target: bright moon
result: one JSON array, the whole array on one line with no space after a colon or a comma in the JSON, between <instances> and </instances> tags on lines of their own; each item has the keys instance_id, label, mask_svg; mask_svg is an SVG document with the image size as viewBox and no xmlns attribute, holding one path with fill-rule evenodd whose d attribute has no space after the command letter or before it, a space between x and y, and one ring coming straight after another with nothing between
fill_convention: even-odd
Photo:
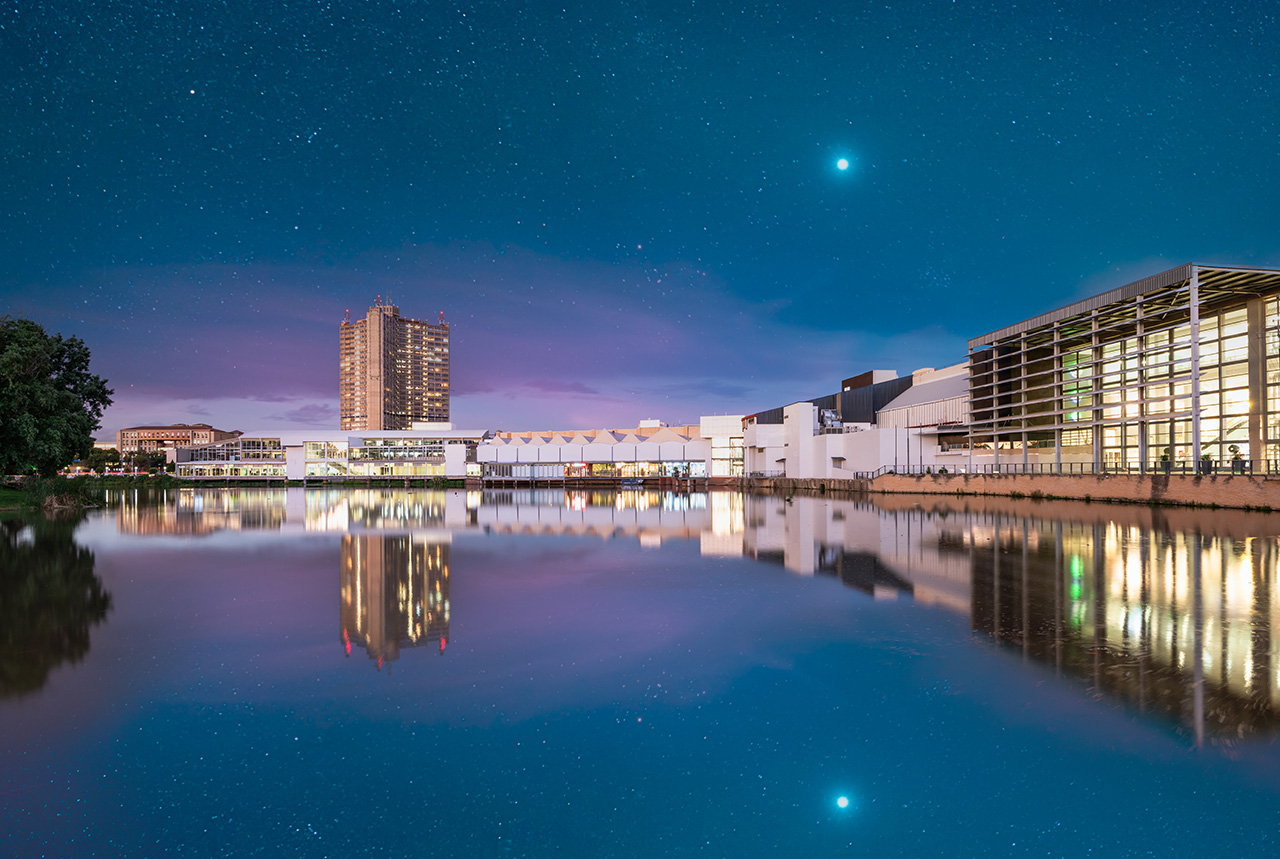
<instances>
[{"instance_id":1,"label":"bright moon","mask_svg":"<svg viewBox=\"0 0 1280 859\"><path fill-rule=\"evenodd\" d=\"M847 808L849 804L849 799L845 796L840 796L836 801L837 806L842 809ZM843 162L847 167L847 162L842 161ZM845 169L843 166L841 169Z\"/></svg>"},{"instance_id":2,"label":"bright moon","mask_svg":"<svg viewBox=\"0 0 1280 859\"><path fill-rule=\"evenodd\" d=\"M848 159L842 158L836 162L837 169L844 171L848 169L850 165Z\"/></svg>"}]
</instances>

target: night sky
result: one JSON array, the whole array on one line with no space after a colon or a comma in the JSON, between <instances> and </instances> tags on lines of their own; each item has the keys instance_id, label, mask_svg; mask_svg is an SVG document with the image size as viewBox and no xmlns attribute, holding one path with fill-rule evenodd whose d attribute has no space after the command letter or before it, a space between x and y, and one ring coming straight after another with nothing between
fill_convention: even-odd
<instances>
[{"instance_id":1,"label":"night sky","mask_svg":"<svg viewBox=\"0 0 1280 859\"><path fill-rule=\"evenodd\" d=\"M425 2L8 2L0 10L0 311L36 319L52 331L81 336L116 393L100 437L133 423L204 421L225 429L337 427L337 325L382 297L408 316L452 322L452 422L463 428L540 429L623 427L650 416L679 424L709 413L746 413L837 390L841 379L872 368L911 370L963 361L967 338L1185 261L1280 267L1280 35L1276 3L1005 3Z\"/></svg>"}]
</instances>

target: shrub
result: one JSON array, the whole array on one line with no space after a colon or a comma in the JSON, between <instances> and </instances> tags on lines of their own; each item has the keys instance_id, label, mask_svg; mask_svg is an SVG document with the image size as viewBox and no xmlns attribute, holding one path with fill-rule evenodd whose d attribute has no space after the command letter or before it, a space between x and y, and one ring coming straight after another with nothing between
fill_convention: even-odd
<instances>
[{"instance_id":1,"label":"shrub","mask_svg":"<svg viewBox=\"0 0 1280 859\"><path fill-rule=\"evenodd\" d=\"M86 478L70 478L59 476L51 477L33 477L26 481L26 489L33 504L47 509L83 507L94 504L99 500L98 489Z\"/></svg>"}]
</instances>

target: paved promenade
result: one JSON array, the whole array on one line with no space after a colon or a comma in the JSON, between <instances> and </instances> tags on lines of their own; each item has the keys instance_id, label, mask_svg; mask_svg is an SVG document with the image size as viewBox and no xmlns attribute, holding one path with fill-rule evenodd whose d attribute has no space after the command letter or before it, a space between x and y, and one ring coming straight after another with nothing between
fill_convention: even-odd
<instances>
[{"instance_id":1,"label":"paved promenade","mask_svg":"<svg viewBox=\"0 0 1280 859\"><path fill-rule=\"evenodd\" d=\"M764 491L803 492L845 491L886 493L995 495L1017 497L1042 497L1151 504L1195 505L1280 511L1280 478L1243 475L1189 475L1147 474L1143 475L953 474L898 475L886 474L870 479L840 480L820 479L752 478L746 482L747 489Z\"/></svg>"}]
</instances>

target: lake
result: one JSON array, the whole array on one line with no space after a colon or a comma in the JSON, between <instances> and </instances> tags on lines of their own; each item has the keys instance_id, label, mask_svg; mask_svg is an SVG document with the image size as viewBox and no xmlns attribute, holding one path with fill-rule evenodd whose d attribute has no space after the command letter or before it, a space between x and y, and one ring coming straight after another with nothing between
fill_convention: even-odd
<instances>
[{"instance_id":1,"label":"lake","mask_svg":"<svg viewBox=\"0 0 1280 859\"><path fill-rule=\"evenodd\" d=\"M1280 517L1256 513L984 498L881 496L844 500L714 493L210 488L148 493L113 491L104 507L67 518L8 517L0 528L0 856L556 856L1280 856Z\"/></svg>"}]
</instances>

